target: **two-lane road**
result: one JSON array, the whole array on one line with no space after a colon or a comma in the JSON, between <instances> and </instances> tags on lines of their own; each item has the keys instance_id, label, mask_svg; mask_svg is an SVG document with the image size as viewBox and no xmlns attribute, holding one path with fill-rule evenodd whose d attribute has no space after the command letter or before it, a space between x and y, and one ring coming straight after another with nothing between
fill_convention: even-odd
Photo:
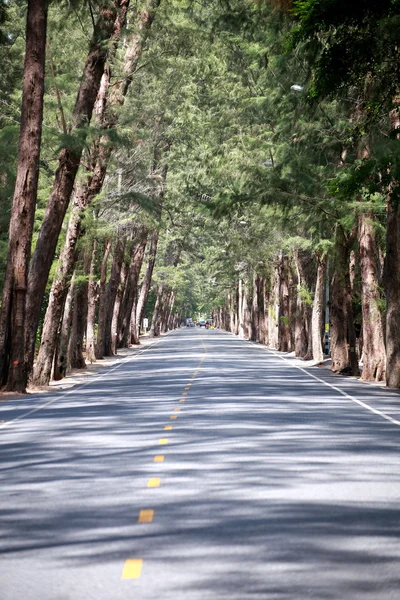
<instances>
[{"instance_id":1,"label":"two-lane road","mask_svg":"<svg viewBox=\"0 0 400 600\"><path fill-rule=\"evenodd\" d=\"M220 332L185 328L172 333L139 355L66 394L34 396L2 403L0 414L0 522L0 600L8 600L272 600L397 600L400 596L400 395L348 379L344 380L317 368L304 370L261 347Z\"/></svg>"}]
</instances>

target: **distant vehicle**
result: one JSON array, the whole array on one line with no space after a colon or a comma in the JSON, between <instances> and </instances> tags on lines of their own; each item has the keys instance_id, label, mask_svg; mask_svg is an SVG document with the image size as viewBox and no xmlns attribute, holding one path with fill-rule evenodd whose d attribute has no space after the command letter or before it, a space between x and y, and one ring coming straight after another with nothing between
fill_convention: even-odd
<instances>
[{"instance_id":1,"label":"distant vehicle","mask_svg":"<svg viewBox=\"0 0 400 600\"><path fill-rule=\"evenodd\" d=\"M202 327L206 327L206 321L204 320L199 320L198 322L198 326L201 328Z\"/></svg>"},{"instance_id":2,"label":"distant vehicle","mask_svg":"<svg viewBox=\"0 0 400 600\"><path fill-rule=\"evenodd\" d=\"M195 325L192 318L187 318L186 321L186 326L189 327L194 327Z\"/></svg>"}]
</instances>

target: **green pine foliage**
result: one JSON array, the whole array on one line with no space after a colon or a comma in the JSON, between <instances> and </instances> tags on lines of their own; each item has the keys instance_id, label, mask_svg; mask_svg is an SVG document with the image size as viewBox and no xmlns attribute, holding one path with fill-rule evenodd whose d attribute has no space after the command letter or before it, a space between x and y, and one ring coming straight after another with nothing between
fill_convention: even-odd
<instances>
[{"instance_id":1,"label":"green pine foliage","mask_svg":"<svg viewBox=\"0 0 400 600\"><path fill-rule=\"evenodd\" d=\"M250 281L254 272L269 278L277 252L303 248L330 253L335 223L351 231L357 212L374 212L379 242L384 249L384 209L386 193L400 177L400 159L396 128L390 124L389 113L398 111L399 65L398 56L400 5L398 0L369 1L317 0L279 1L162 0L142 57L132 77L132 86L123 106L117 108L118 123L105 134L114 149L104 188L86 213L83 244L94 238L102 243L143 223L150 230L160 226L160 242L154 284L165 281L176 290L176 305L185 311L207 313L223 303L239 277ZM71 135L72 113L93 24L86 2L50 4L43 139L35 235L39 230L52 183L60 147L84 143L78 135ZM24 10L18 3L0 4L0 29L7 37L0 46L0 58L5 66L0 75L0 200L6 208L0 216L0 264L5 255L8 214L15 179L23 50ZM120 80L124 51L130 39L134 10L144 6L141 0L131 10L111 74L112 86ZM85 141L87 146L102 133L92 122ZM160 185L164 193L164 206L160 222L159 207ZM360 146L369 143L369 155L360 159ZM171 264L171 256L180 254L176 264ZM166 183L162 183L162 172L167 169Z\"/></svg>"}]
</instances>

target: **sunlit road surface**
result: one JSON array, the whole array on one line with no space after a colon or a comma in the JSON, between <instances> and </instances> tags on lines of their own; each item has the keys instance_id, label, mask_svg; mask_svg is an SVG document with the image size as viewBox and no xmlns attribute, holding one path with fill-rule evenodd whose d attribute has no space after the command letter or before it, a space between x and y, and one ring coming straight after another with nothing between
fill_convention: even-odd
<instances>
[{"instance_id":1,"label":"sunlit road surface","mask_svg":"<svg viewBox=\"0 0 400 600\"><path fill-rule=\"evenodd\" d=\"M317 368L302 370L265 349L220 332L184 328L165 337L143 353L66 394L36 396L2 403L0 410L1 477L0 488L0 600L259 600L329 600L387 600L400 598L400 395L336 376Z\"/></svg>"}]
</instances>

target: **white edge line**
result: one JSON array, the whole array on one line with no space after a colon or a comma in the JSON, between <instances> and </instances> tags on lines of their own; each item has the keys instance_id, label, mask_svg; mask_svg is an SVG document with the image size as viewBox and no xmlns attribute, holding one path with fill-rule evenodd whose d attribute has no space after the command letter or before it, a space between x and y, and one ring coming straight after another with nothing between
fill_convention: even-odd
<instances>
[{"instance_id":1,"label":"white edge line","mask_svg":"<svg viewBox=\"0 0 400 600\"><path fill-rule=\"evenodd\" d=\"M88 380L86 382L76 385L45 403L15 418L0 425L0 430L4 429L17 422L43 409L64 397L71 394L93 382L93 380ZM153 342L140 350L135 354L122 359L115 365L111 369L107 370L96 378L96 381L98 381L121 366L125 363L137 359L142 354L162 341L170 333L175 330L169 330L164 336L159 338L157 341Z\"/></svg>"},{"instance_id":2,"label":"white edge line","mask_svg":"<svg viewBox=\"0 0 400 600\"><path fill-rule=\"evenodd\" d=\"M322 379L319 378L298 365L291 365L290 361L276 353L273 350L265 348L268 352L281 359L287 363L291 366L296 368L315 380L329 387L355 403L375 414L390 422L395 425L400 426L400 421L394 419L385 413L377 409L376 409L356 398L339 388Z\"/></svg>"},{"instance_id":3,"label":"white edge line","mask_svg":"<svg viewBox=\"0 0 400 600\"><path fill-rule=\"evenodd\" d=\"M374 408L352 396L346 392L324 380L319 378L298 365L294 365L286 358L278 354L272 350L258 343L243 339L230 332L226 332L234 336L241 341L247 342L258 348L259 348L279 358L285 362L290 366L299 370L315 380L329 387L348 399L362 407L395 425L400 426L400 422L379 410Z\"/></svg>"}]
</instances>

